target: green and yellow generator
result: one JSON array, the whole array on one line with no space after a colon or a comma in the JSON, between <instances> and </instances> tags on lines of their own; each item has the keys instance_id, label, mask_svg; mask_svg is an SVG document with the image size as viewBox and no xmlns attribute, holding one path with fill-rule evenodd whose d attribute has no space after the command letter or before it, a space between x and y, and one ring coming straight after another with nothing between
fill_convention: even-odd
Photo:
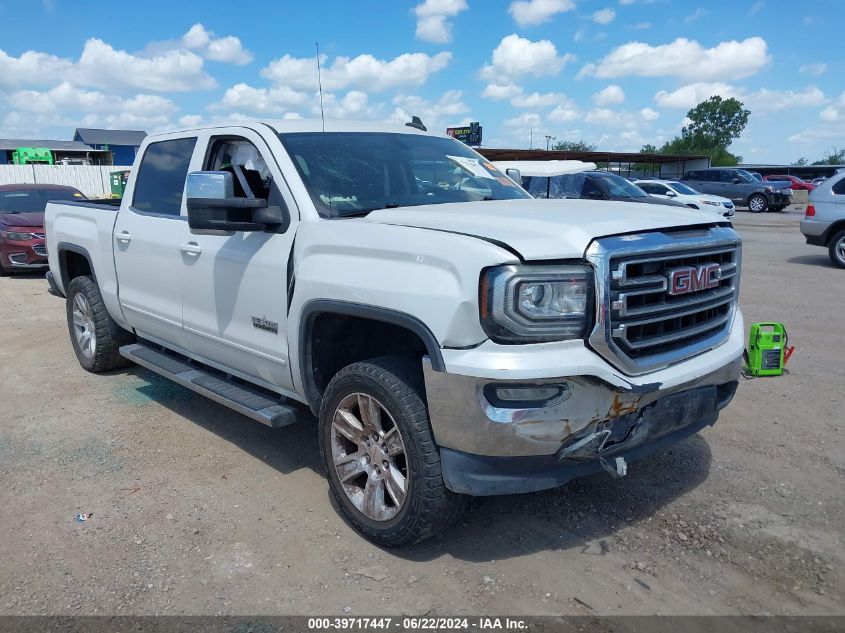
<instances>
[{"instance_id":1,"label":"green and yellow generator","mask_svg":"<svg viewBox=\"0 0 845 633\"><path fill-rule=\"evenodd\" d=\"M746 364L745 373L751 376L773 376L782 375L786 364L795 347L788 347L788 334L783 324L771 322L753 323L750 327L749 341L745 356Z\"/></svg>"}]
</instances>

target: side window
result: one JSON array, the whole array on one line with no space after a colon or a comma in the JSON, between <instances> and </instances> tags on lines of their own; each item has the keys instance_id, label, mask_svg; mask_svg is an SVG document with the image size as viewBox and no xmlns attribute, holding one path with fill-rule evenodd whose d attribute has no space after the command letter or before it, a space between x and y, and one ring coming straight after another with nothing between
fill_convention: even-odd
<instances>
[{"instance_id":1,"label":"side window","mask_svg":"<svg viewBox=\"0 0 845 633\"><path fill-rule=\"evenodd\" d=\"M584 181L581 191L581 198L604 198L604 195L602 191L593 180L594 179L587 177Z\"/></svg>"},{"instance_id":2,"label":"side window","mask_svg":"<svg viewBox=\"0 0 845 633\"><path fill-rule=\"evenodd\" d=\"M190 162L197 139L194 137L156 142L149 145L144 154L138 172L135 184L132 206L138 210L176 216L180 214L182 198Z\"/></svg>"},{"instance_id":3,"label":"side window","mask_svg":"<svg viewBox=\"0 0 845 633\"><path fill-rule=\"evenodd\" d=\"M832 192L837 195L845 195L845 178L842 178L830 188Z\"/></svg>"},{"instance_id":4,"label":"side window","mask_svg":"<svg viewBox=\"0 0 845 633\"><path fill-rule=\"evenodd\" d=\"M732 183L735 176L733 172L724 170L719 172L721 182L726 183Z\"/></svg>"},{"instance_id":5,"label":"side window","mask_svg":"<svg viewBox=\"0 0 845 633\"><path fill-rule=\"evenodd\" d=\"M232 174L234 193L236 197L257 198L269 199L273 186L272 175L266 162L256 147L251 142L241 139L222 139L213 143L206 169L213 171L225 171Z\"/></svg>"}]
</instances>

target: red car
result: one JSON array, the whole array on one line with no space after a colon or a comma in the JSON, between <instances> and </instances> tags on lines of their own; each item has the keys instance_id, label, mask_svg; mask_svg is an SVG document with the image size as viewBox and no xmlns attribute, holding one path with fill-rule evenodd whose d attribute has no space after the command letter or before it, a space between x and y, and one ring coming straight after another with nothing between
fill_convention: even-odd
<instances>
[{"instance_id":1,"label":"red car","mask_svg":"<svg viewBox=\"0 0 845 633\"><path fill-rule=\"evenodd\" d=\"M791 183L790 188L793 190L801 190L812 191L817 186L794 176L788 175L768 175L764 177L764 181L788 181Z\"/></svg>"},{"instance_id":2,"label":"red car","mask_svg":"<svg viewBox=\"0 0 845 633\"><path fill-rule=\"evenodd\" d=\"M48 200L86 200L85 196L75 188L67 186L43 184L14 184L0 186L0 275L4 275L17 271L45 270L48 266L44 226L44 211Z\"/></svg>"}]
</instances>

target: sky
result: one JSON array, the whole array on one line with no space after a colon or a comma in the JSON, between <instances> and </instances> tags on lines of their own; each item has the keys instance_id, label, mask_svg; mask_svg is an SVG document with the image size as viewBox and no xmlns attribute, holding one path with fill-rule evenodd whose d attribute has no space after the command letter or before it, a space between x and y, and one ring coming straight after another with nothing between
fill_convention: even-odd
<instances>
[{"instance_id":1,"label":"sky","mask_svg":"<svg viewBox=\"0 0 845 633\"><path fill-rule=\"evenodd\" d=\"M739 98L751 112L748 128L730 149L749 163L790 163L802 157L814 161L833 148L845 147L845 51L842 47L845 0L420 0L202 1L146 0L142 3L84 0L0 0L0 137L70 139L76 127L103 127L157 131L244 119L279 120L320 117L315 44L319 42L325 117L403 123L416 114L434 131L478 120L484 128L484 146L525 148L562 140L585 140L607 151L637 151L645 143L659 146L679 133L689 108L714 94Z\"/></svg>"}]
</instances>

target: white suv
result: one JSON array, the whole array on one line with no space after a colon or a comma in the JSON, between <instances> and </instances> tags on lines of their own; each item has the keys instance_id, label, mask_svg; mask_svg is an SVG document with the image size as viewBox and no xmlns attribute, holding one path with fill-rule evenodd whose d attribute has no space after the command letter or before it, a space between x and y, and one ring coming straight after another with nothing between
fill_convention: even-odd
<instances>
[{"instance_id":1,"label":"white suv","mask_svg":"<svg viewBox=\"0 0 845 633\"><path fill-rule=\"evenodd\" d=\"M652 179L644 180L636 180L635 184L652 196L658 198L675 200L695 209L712 211L720 214L727 218L733 217L735 213L734 203L729 199L714 195L701 193L681 182Z\"/></svg>"}]
</instances>

